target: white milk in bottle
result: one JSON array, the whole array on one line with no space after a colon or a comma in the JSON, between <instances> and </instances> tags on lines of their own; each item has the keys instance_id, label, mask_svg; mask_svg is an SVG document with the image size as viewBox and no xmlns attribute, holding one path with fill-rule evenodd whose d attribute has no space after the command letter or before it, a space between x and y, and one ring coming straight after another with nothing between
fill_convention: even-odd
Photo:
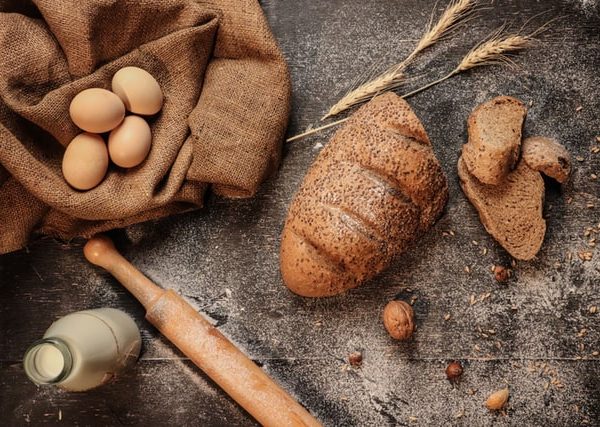
<instances>
[{"instance_id":1,"label":"white milk in bottle","mask_svg":"<svg viewBox=\"0 0 600 427\"><path fill-rule=\"evenodd\" d=\"M32 381L39 385L55 385L68 391L83 391L102 385L137 359L141 346L141 336L133 319L120 310L109 308L102 308L72 313L54 322L46 332L41 340L36 341L27 351L24 357L25 372Z\"/></svg>"}]
</instances>

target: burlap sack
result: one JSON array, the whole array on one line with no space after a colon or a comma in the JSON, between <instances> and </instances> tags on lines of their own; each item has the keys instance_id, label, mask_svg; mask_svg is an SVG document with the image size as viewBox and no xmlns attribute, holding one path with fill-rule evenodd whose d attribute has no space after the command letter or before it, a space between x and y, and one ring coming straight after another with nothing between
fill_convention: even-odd
<instances>
[{"instance_id":1,"label":"burlap sack","mask_svg":"<svg viewBox=\"0 0 600 427\"><path fill-rule=\"evenodd\" d=\"M286 65L256 0L14 0L0 3L0 227L0 254L23 247L34 233L42 233L68 239L200 207L206 190L211 187L219 194L230 197L253 196L259 185L276 167L280 158L280 145L289 114L290 85ZM150 72L159 81L165 96L163 110L152 120L153 144L149 157L137 168L126 170L111 166L108 175L98 187L86 192L74 191L62 178L61 161L65 146L81 131L71 122L68 112L69 103L78 92L91 87L109 88L112 74L127 65L138 66Z\"/></svg>"}]
</instances>

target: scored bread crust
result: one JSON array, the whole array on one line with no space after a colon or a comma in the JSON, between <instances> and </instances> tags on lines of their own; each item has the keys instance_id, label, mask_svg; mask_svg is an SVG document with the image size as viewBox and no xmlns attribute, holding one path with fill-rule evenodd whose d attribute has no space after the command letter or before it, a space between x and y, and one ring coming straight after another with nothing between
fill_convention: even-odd
<instances>
[{"instance_id":1,"label":"scored bread crust","mask_svg":"<svg viewBox=\"0 0 600 427\"><path fill-rule=\"evenodd\" d=\"M458 162L458 174L463 191L478 212L481 221L487 231L491 235L515 258L521 260L529 260L535 257L543 242L546 229L546 223L542 216L544 195L544 183L540 173L532 169L523 161L519 162L516 169L507 175L500 185L494 186L483 184L470 174L462 155Z\"/></svg>"},{"instance_id":2,"label":"scored bread crust","mask_svg":"<svg viewBox=\"0 0 600 427\"><path fill-rule=\"evenodd\" d=\"M497 185L501 183L509 172L515 167L519 159L523 125L527 111L525 105L517 99L507 96L499 96L481 104L474 109L468 119L468 142L463 146L462 156L467 168L480 182L491 185Z\"/></svg>"},{"instance_id":3,"label":"scored bread crust","mask_svg":"<svg viewBox=\"0 0 600 427\"><path fill-rule=\"evenodd\" d=\"M336 134L315 160L290 206L282 235L280 265L283 279L288 288L299 295L317 297L334 295L359 285L386 268L393 258L407 249L410 243L430 227L441 214L448 198L447 182L424 128L406 101L391 92L376 97L358 110Z\"/></svg>"}]
</instances>

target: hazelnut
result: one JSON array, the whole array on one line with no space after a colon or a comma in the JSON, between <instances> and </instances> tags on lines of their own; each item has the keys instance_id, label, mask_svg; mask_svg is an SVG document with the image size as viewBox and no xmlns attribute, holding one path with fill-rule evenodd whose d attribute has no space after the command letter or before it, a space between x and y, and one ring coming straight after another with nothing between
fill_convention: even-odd
<instances>
[{"instance_id":1,"label":"hazelnut","mask_svg":"<svg viewBox=\"0 0 600 427\"><path fill-rule=\"evenodd\" d=\"M495 265L493 269L494 276L496 280L497 281L501 283L505 282L510 278L511 274L510 270L505 267L499 265Z\"/></svg>"},{"instance_id":2,"label":"hazelnut","mask_svg":"<svg viewBox=\"0 0 600 427\"><path fill-rule=\"evenodd\" d=\"M390 336L398 340L406 340L410 338L415 328L414 321L414 311L410 305L403 301L394 300L389 302L384 309L383 314L383 323Z\"/></svg>"},{"instance_id":3,"label":"hazelnut","mask_svg":"<svg viewBox=\"0 0 600 427\"><path fill-rule=\"evenodd\" d=\"M362 363L363 357L361 352L358 351L354 351L356 352L351 353L348 358L350 365L357 367L361 365Z\"/></svg>"},{"instance_id":4,"label":"hazelnut","mask_svg":"<svg viewBox=\"0 0 600 427\"><path fill-rule=\"evenodd\" d=\"M491 394L485 402L485 406L490 410L498 410L502 409L508 400L509 396L509 391L508 387L497 391Z\"/></svg>"},{"instance_id":5,"label":"hazelnut","mask_svg":"<svg viewBox=\"0 0 600 427\"><path fill-rule=\"evenodd\" d=\"M453 361L448 365L446 369L446 373L448 380L452 382L457 381L462 374L463 372L463 368L460 362L458 361Z\"/></svg>"}]
</instances>

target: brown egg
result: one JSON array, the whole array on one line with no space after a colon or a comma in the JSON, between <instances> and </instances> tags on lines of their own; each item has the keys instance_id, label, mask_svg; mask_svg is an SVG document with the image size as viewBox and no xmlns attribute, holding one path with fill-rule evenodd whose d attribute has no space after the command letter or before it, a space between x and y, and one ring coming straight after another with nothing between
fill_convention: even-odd
<instances>
[{"instance_id":1,"label":"brown egg","mask_svg":"<svg viewBox=\"0 0 600 427\"><path fill-rule=\"evenodd\" d=\"M103 179L107 171L109 162L108 154L105 142L99 135L88 133L83 133L76 136L67 147L64 154L62 164L62 170L65 180L73 187L79 190L88 190L98 185Z\"/></svg>"},{"instance_id":2,"label":"brown egg","mask_svg":"<svg viewBox=\"0 0 600 427\"><path fill-rule=\"evenodd\" d=\"M120 70L113 76L112 83L112 91L118 95L128 110L136 114L145 115L152 115L158 112L162 108L163 100L162 90L154 77L146 71L137 67L125 67Z\"/></svg>"},{"instance_id":3,"label":"brown egg","mask_svg":"<svg viewBox=\"0 0 600 427\"><path fill-rule=\"evenodd\" d=\"M119 97L113 93L107 90L98 88L91 88L83 91L76 95L71 102L69 111L72 120L78 127L85 131L95 133L101 133L110 131L120 124L125 115L125 106Z\"/></svg>"},{"instance_id":4,"label":"brown egg","mask_svg":"<svg viewBox=\"0 0 600 427\"><path fill-rule=\"evenodd\" d=\"M130 168L138 165L144 161L150 150L152 137L150 128L147 122L141 117L132 115L126 117L120 125L110 133L108 143L108 149L111 160L117 165L126 168Z\"/></svg>"}]
</instances>

